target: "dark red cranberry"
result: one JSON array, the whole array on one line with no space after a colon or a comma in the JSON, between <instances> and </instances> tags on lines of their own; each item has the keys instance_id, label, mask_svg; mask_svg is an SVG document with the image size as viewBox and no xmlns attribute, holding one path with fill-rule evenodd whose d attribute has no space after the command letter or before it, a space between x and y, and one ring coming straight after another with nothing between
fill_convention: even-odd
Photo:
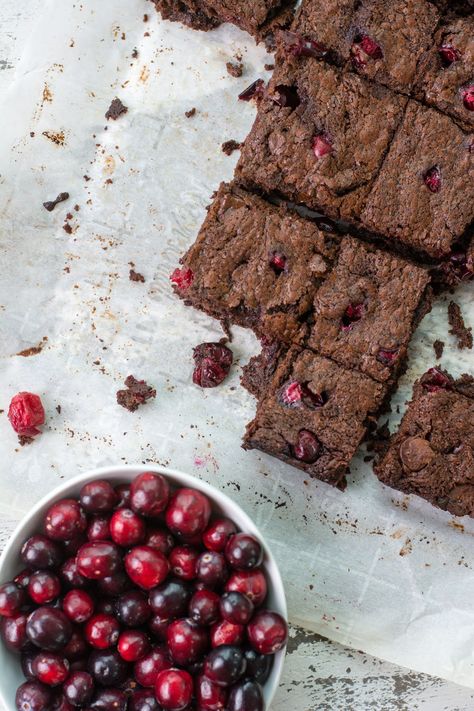
<instances>
[{"instance_id":1,"label":"dark red cranberry","mask_svg":"<svg viewBox=\"0 0 474 711\"><path fill-rule=\"evenodd\" d=\"M281 252L276 250L269 253L269 264L270 266L276 274L280 274L286 270L287 263L287 259L285 255Z\"/></svg>"},{"instance_id":2,"label":"dark red cranberry","mask_svg":"<svg viewBox=\"0 0 474 711\"><path fill-rule=\"evenodd\" d=\"M78 671L70 674L63 686L63 692L66 698L72 705L81 707L86 706L92 698L94 691L94 682L91 675L84 671Z\"/></svg>"},{"instance_id":3,"label":"dark red cranberry","mask_svg":"<svg viewBox=\"0 0 474 711\"><path fill-rule=\"evenodd\" d=\"M11 652L18 653L28 645L28 639L26 634L27 616L24 614L20 614L15 617L9 618L0 618L0 635L4 644Z\"/></svg>"},{"instance_id":4,"label":"dark red cranberry","mask_svg":"<svg viewBox=\"0 0 474 711\"><path fill-rule=\"evenodd\" d=\"M77 570L84 578L99 580L112 575L120 569L122 564L120 551L118 547L111 542L105 541L95 541L83 545L78 552L77 557Z\"/></svg>"},{"instance_id":5,"label":"dark red cranberry","mask_svg":"<svg viewBox=\"0 0 474 711\"><path fill-rule=\"evenodd\" d=\"M86 588L90 583L90 581L80 574L77 569L76 557L71 557L65 561L65 562L61 567L59 572L61 581L66 588Z\"/></svg>"},{"instance_id":6,"label":"dark red cranberry","mask_svg":"<svg viewBox=\"0 0 474 711\"><path fill-rule=\"evenodd\" d=\"M352 329L354 324L361 320L365 313L366 308L364 303L359 303L357 304L349 304L341 320L341 329L346 331Z\"/></svg>"},{"instance_id":7,"label":"dark red cranberry","mask_svg":"<svg viewBox=\"0 0 474 711\"><path fill-rule=\"evenodd\" d=\"M51 711L52 692L48 687L36 681L27 681L18 688L15 699L16 707L17 711Z\"/></svg>"},{"instance_id":8,"label":"dark red cranberry","mask_svg":"<svg viewBox=\"0 0 474 711\"><path fill-rule=\"evenodd\" d=\"M230 538L226 546L225 553L225 557L232 568L240 570L246 570L255 568L261 565L263 558L263 548L259 541L253 536L243 533L239 533Z\"/></svg>"},{"instance_id":9,"label":"dark red cranberry","mask_svg":"<svg viewBox=\"0 0 474 711\"><path fill-rule=\"evenodd\" d=\"M14 396L9 404L8 418L15 432L21 436L34 437L42 432L37 428L45 423L45 412L40 397L35 394L23 391Z\"/></svg>"},{"instance_id":10,"label":"dark red cranberry","mask_svg":"<svg viewBox=\"0 0 474 711\"><path fill-rule=\"evenodd\" d=\"M172 498L166 512L166 523L168 527L173 533L182 535L187 537L202 533L208 524L211 513L211 506L207 497L199 491L187 488L182 488L177 491Z\"/></svg>"},{"instance_id":11,"label":"dark red cranberry","mask_svg":"<svg viewBox=\"0 0 474 711\"><path fill-rule=\"evenodd\" d=\"M154 589L150 591L149 603L154 613L163 619L171 619L181 617L185 615L187 610L191 594L189 588L181 580L173 579L169 579Z\"/></svg>"},{"instance_id":12,"label":"dark red cranberry","mask_svg":"<svg viewBox=\"0 0 474 711\"><path fill-rule=\"evenodd\" d=\"M158 615L154 615L149 622L148 626L154 638L161 642L165 642L167 638L167 630L171 620L163 618Z\"/></svg>"},{"instance_id":13,"label":"dark red cranberry","mask_svg":"<svg viewBox=\"0 0 474 711\"><path fill-rule=\"evenodd\" d=\"M30 581L28 587L28 593L31 599L38 605L43 605L51 602L58 597L61 591L61 586L59 578L53 573L49 571L39 571L31 575Z\"/></svg>"},{"instance_id":14,"label":"dark red cranberry","mask_svg":"<svg viewBox=\"0 0 474 711\"><path fill-rule=\"evenodd\" d=\"M69 641L64 648L61 649L61 653L71 662L77 662L84 659L90 650L84 638L82 631L78 629L73 629L72 635Z\"/></svg>"},{"instance_id":15,"label":"dark red cranberry","mask_svg":"<svg viewBox=\"0 0 474 711\"><path fill-rule=\"evenodd\" d=\"M251 645L259 654L273 654L283 648L286 643L288 632L287 623L278 613L267 610L259 610L254 616L247 628L247 633Z\"/></svg>"},{"instance_id":16,"label":"dark red cranberry","mask_svg":"<svg viewBox=\"0 0 474 711\"><path fill-rule=\"evenodd\" d=\"M96 614L88 621L85 627L85 637L87 642L93 647L97 649L104 650L116 645L120 632L119 622L111 615L105 614Z\"/></svg>"},{"instance_id":17,"label":"dark red cranberry","mask_svg":"<svg viewBox=\"0 0 474 711\"><path fill-rule=\"evenodd\" d=\"M199 555L196 568L198 579L208 587L222 586L228 578L229 573L223 553L208 551Z\"/></svg>"},{"instance_id":18,"label":"dark red cranberry","mask_svg":"<svg viewBox=\"0 0 474 711\"><path fill-rule=\"evenodd\" d=\"M202 541L205 547L209 550L218 552L222 552L225 548L228 538L237 532L237 528L233 522L229 519L223 518L215 520L202 535Z\"/></svg>"},{"instance_id":19,"label":"dark red cranberry","mask_svg":"<svg viewBox=\"0 0 474 711\"><path fill-rule=\"evenodd\" d=\"M175 541L172 535L168 531L160 529L153 529L148 530L143 544L162 552L166 556L168 556L175 545Z\"/></svg>"},{"instance_id":20,"label":"dark red cranberry","mask_svg":"<svg viewBox=\"0 0 474 711\"><path fill-rule=\"evenodd\" d=\"M37 653L37 649L34 653L30 652L28 653L24 652L21 657L21 666L23 674L27 680L32 680L37 679L33 669L33 662Z\"/></svg>"},{"instance_id":21,"label":"dark red cranberry","mask_svg":"<svg viewBox=\"0 0 474 711\"><path fill-rule=\"evenodd\" d=\"M137 546L128 553L125 558L125 568L128 575L135 584L143 589L148 590L161 584L168 575L170 567L168 561L163 554L156 550L146 546Z\"/></svg>"},{"instance_id":22,"label":"dark red cranberry","mask_svg":"<svg viewBox=\"0 0 474 711\"><path fill-rule=\"evenodd\" d=\"M26 633L29 640L36 646L47 651L58 651L65 647L72 635L72 626L65 614L61 610L51 607L41 607L32 612L28 618L26 628Z\"/></svg>"},{"instance_id":23,"label":"dark red cranberry","mask_svg":"<svg viewBox=\"0 0 474 711\"><path fill-rule=\"evenodd\" d=\"M131 589L133 585L123 569L98 581L98 588L102 594L114 597L119 595Z\"/></svg>"},{"instance_id":24,"label":"dark red cranberry","mask_svg":"<svg viewBox=\"0 0 474 711\"><path fill-rule=\"evenodd\" d=\"M219 686L226 687L234 685L244 675L246 668L246 661L242 650L237 646L220 646L211 651L207 657L205 662L204 673L209 680Z\"/></svg>"},{"instance_id":25,"label":"dark red cranberry","mask_svg":"<svg viewBox=\"0 0 474 711\"><path fill-rule=\"evenodd\" d=\"M186 671L178 669L168 669L161 672L156 679L155 692L157 701L165 711L182 711L188 707L191 702L193 694L193 680L190 674Z\"/></svg>"},{"instance_id":26,"label":"dark red cranberry","mask_svg":"<svg viewBox=\"0 0 474 711\"><path fill-rule=\"evenodd\" d=\"M185 267L181 267L174 270L170 276L170 281L175 285L178 290L183 291L187 290L193 282L194 278L194 274L191 269Z\"/></svg>"},{"instance_id":27,"label":"dark red cranberry","mask_svg":"<svg viewBox=\"0 0 474 711\"><path fill-rule=\"evenodd\" d=\"M244 680L232 688L229 695L226 711L264 711L264 700L262 691L260 685L256 682L252 680Z\"/></svg>"},{"instance_id":28,"label":"dark red cranberry","mask_svg":"<svg viewBox=\"0 0 474 711\"><path fill-rule=\"evenodd\" d=\"M303 394L303 390L301 384L296 381L292 381L285 384L280 390L278 394L278 400L284 405L288 407L296 407L300 405L302 401Z\"/></svg>"},{"instance_id":29,"label":"dark red cranberry","mask_svg":"<svg viewBox=\"0 0 474 711\"><path fill-rule=\"evenodd\" d=\"M219 596L215 592L208 590L200 590L195 592L190 601L189 606L189 616L193 621L202 626L208 626L217 622L220 616L219 608L220 600Z\"/></svg>"},{"instance_id":30,"label":"dark red cranberry","mask_svg":"<svg viewBox=\"0 0 474 711\"><path fill-rule=\"evenodd\" d=\"M292 453L295 458L306 463L314 463L319 458L321 450L321 443L313 433L305 429L301 429L298 434L296 441L292 447Z\"/></svg>"},{"instance_id":31,"label":"dark red cranberry","mask_svg":"<svg viewBox=\"0 0 474 711\"><path fill-rule=\"evenodd\" d=\"M255 81L243 91L238 95L238 99L244 101L250 101L254 99L258 99L263 96L264 90L264 82L262 79L258 79Z\"/></svg>"},{"instance_id":32,"label":"dark red cranberry","mask_svg":"<svg viewBox=\"0 0 474 711\"><path fill-rule=\"evenodd\" d=\"M116 612L119 619L122 624L127 627L139 627L145 624L151 617L152 611L145 593L137 589L124 592L118 599L116 603Z\"/></svg>"},{"instance_id":33,"label":"dark red cranberry","mask_svg":"<svg viewBox=\"0 0 474 711\"><path fill-rule=\"evenodd\" d=\"M332 141L326 133L320 133L313 137L311 146L314 154L317 159L321 159L326 155L331 154L334 150Z\"/></svg>"},{"instance_id":34,"label":"dark red cranberry","mask_svg":"<svg viewBox=\"0 0 474 711\"><path fill-rule=\"evenodd\" d=\"M154 691L143 689L144 690L135 691L130 698L128 707L129 711L162 711L155 697Z\"/></svg>"},{"instance_id":35,"label":"dark red cranberry","mask_svg":"<svg viewBox=\"0 0 474 711\"><path fill-rule=\"evenodd\" d=\"M200 554L197 550L187 545L180 546L176 546L171 552L169 556L169 560L172 572L179 578L189 581L195 579L197 575L197 562Z\"/></svg>"},{"instance_id":36,"label":"dark red cranberry","mask_svg":"<svg viewBox=\"0 0 474 711\"><path fill-rule=\"evenodd\" d=\"M328 53L327 47L313 40L301 36L293 32L287 31L280 31L280 39L284 46L287 53L292 56L298 57L302 56L307 57L312 57L318 59L323 59Z\"/></svg>"},{"instance_id":37,"label":"dark red cranberry","mask_svg":"<svg viewBox=\"0 0 474 711\"><path fill-rule=\"evenodd\" d=\"M122 484L115 487L115 492L118 498L116 506L117 509L124 508L130 508L131 504L131 488L129 484Z\"/></svg>"},{"instance_id":38,"label":"dark red cranberry","mask_svg":"<svg viewBox=\"0 0 474 711\"><path fill-rule=\"evenodd\" d=\"M259 607L263 602L267 594L267 585L264 573L260 570L251 570L249 571L237 571L232 574L225 587L226 591L237 591L247 596L253 603L255 607Z\"/></svg>"},{"instance_id":39,"label":"dark red cranberry","mask_svg":"<svg viewBox=\"0 0 474 711\"><path fill-rule=\"evenodd\" d=\"M135 662L144 657L150 650L150 643L147 634L140 630L126 630L120 634L117 647L120 655L126 662Z\"/></svg>"},{"instance_id":40,"label":"dark red cranberry","mask_svg":"<svg viewBox=\"0 0 474 711\"><path fill-rule=\"evenodd\" d=\"M86 533L88 541L93 541L110 540L111 538L109 517L104 515L95 515L90 519Z\"/></svg>"},{"instance_id":41,"label":"dark red cranberry","mask_svg":"<svg viewBox=\"0 0 474 711\"><path fill-rule=\"evenodd\" d=\"M95 480L84 485L80 492L80 502L84 510L89 513L98 514L110 512L114 509L118 502L119 497L109 481L103 480Z\"/></svg>"},{"instance_id":42,"label":"dark red cranberry","mask_svg":"<svg viewBox=\"0 0 474 711\"><path fill-rule=\"evenodd\" d=\"M441 59L441 61L444 67L448 67L455 62L459 60L461 56L460 52L456 48L451 45L443 44L438 49L438 53Z\"/></svg>"},{"instance_id":43,"label":"dark red cranberry","mask_svg":"<svg viewBox=\"0 0 474 711\"><path fill-rule=\"evenodd\" d=\"M50 686L56 686L64 683L69 673L69 663L67 659L57 653L49 652L40 652L35 658L32 665L32 668L36 677L40 682Z\"/></svg>"},{"instance_id":44,"label":"dark red cranberry","mask_svg":"<svg viewBox=\"0 0 474 711\"><path fill-rule=\"evenodd\" d=\"M438 368L434 367L427 371L422 378L422 386L429 392L436 392L442 389L451 389L451 382L448 376Z\"/></svg>"},{"instance_id":45,"label":"dark red cranberry","mask_svg":"<svg viewBox=\"0 0 474 711\"><path fill-rule=\"evenodd\" d=\"M232 351L224 345L217 343L203 343L193 348L193 358L195 365L193 373L193 382L201 387L206 388L215 387L222 383L229 373L233 358Z\"/></svg>"},{"instance_id":46,"label":"dark red cranberry","mask_svg":"<svg viewBox=\"0 0 474 711\"><path fill-rule=\"evenodd\" d=\"M276 86L271 98L275 104L282 107L294 109L300 104L300 99L297 88L296 86L286 85L280 85Z\"/></svg>"},{"instance_id":47,"label":"dark red cranberry","mask_svg":"<svg viewBox=\"0 0 474 711\"><path fill-rule=\"evenodd\" d=\"M441 174L439 166L434 165L430 168L424 173L423 178L425 184L430 191L430 192L435 193L439 192L441 188Z\"/></svg>"},{"instance_id":48,"label":"dark red cranberry","mask_svg":"<svg viewBox=\"0 0 474 711\"><path fill-rule=\"evenodd\" d=\"M213 648L225 645L239 645L242 643L245 629L243 625L238 624L234 624L225 620L220 621L211 627L211 645Z\"/></svg>"},{"instance_id":49,"label":"dark red cranberry","mask_svg":"<svg viewBox=\"0 0 474 711\"><path fill-rule=\"evenodd\" d=\"M103 651L97 650L93 650L90 655L88 661L88 670L98 685L105 686L112 686L116 687L123 683L127 677L128 669L128 665L121 657L116 650L107 650Z\"/></svg>"},{"instance_id":50,"label":"dark red cranberry","mask_svg":"<svg viewBox=\"0 0 474 711\"><path fill-rule=\"evenodd\" d=\"M395 361L399 353L399 348L389 349L380 348L376 356L377 360L383 364L388 366L392 365Z\"/></svg>"},{"instance_id":51,"label":"dark red cranberry","mask_svg":"<svg viewBox=\"0 0 474 711\"><path fill-rule=\"evenodd\" d=\"M226 705L227 701L228 693L226 689L212 682L203 675L202 675L197 678L195 692L196 698L199 708L203 711L222 711L228 707Z\"/></svg>"},{"instance_id":52,"label":"dark red cranberry","mask_svg":"<svg viewBox=\"0 0 474 711\"><path fill-rule=\"evenodd\" d=\"M142 687L150 688L154 686L158 675L161 671L171 668L171 664L167 649L163 644L155 647L141 659L136 662L134 666L134 678Z\"/></svg>"},{"instance_id":53,"label":"dark red cranberry","mask_svg":"<svg viewBox=\"0 0 474 711\"><path fill-rule=\"evenodd\" d=\"M354 66L359 69L365 68L369 59L377 60L383 58L383 53L379 44L373 39L367 35L358 35L355 39L351 49L351 56Z\"/></svg>"},{"instance_id":54,"label":"dark red cranberry","mask_svg":"<svg viewBox=\"0 0 474 711\"><path fill-rule=\"evenodd\" d=\"M146 531L145 524L142 518L130 509L123 508L115 511L110 521L110 533L113 540L116 544L124 547L128 547L139 543L144 539Z\"/></svg>"},{"instance_id":55,"label":"dark red cranberry","mask_svg":"<svg viewBox=\"0 0 474 711\"><path fill-rule=\"evenodd\" d=\"M131 507L136 513L146 517L156 517L165 510L169 499L170 489L168 482L162 475L149 472L145 472L135 478L131 485Z\"/></svg>"},{"instance_id":56,"label":"dark red cranberry","mask_svg":"<svg viewBox=\"0 0 474 711\"><path fill-rule=\"evenodd\" d=\"M17 574L13 581L17 586L23 590L27 590L31 576L31 570L25 569L18 574Z\"/></svg>"},{"instance_id":57,"label":"dark red cranberry","mask_svg":"<svg viewBox=\"0 0 474 711\"><path fill-rule=\"evenodd\" d=\"M254 649L249 649L244 652L247 664L246 676L262 685L267 681L273 664L273 657L270 655L264 655L257 653Z\"/></svg>"},{"instance_id":58,"label":"dark red cranberry","mask_svg":"<svg viewBox=\"0 0 474 711\"><path fill-rule=\"evenodd\" d=\"M47 536L56 541L67 541L72 539L84 532L87 526L87 521L84 512L78 502L73 499L64 499L52 505L48 510L45 517L45 529Z\"/></svg>"},{"instance_id":59,"label":"dark red cranberry","mask_svg":"<svg viewBox=\"0 0 474 711\"><path fill-rule=\"evenodd\" d=\"M8 582L0 586L0 616L5 617L14 617L20 612L21 608L25 601L25 593L23 589L13 582Z\"/></svg>"},{"instance_id":60,"label":"dark red cranberry","mask_svg":"<svg viewBox=\"0 0 474 711\"><path fill-rule=\"evenodd\" d=\"M254 606L250 599L241 593L237 592L227 592L222 597L220 601L220 612L223 619L236 625L246 625L250 620L253 614Z\"/></svg>"},{"instance_id":61,"label":"dark red cranberry","mask_svg":"<svg viewBox=\"0 0 474 711\"><path fill-rule=\"evenodd\" d=\"M34 535L25 542L21 550L21 558L24 564L30 568L35 569L50 569L59 567L63 559L63 555L59 546L45 536L41 535Z\"/></svg>"},{"instance_id":62,"label":"dark red cranberry","mask_svg":"<svg viewBox=\"0 0 474 711\"><path fill-rule=\"evenodd\" d=\"M463 103L465 108L470 111L474 111L474 85L466 87L462 90L462 95Z\"/></svg>"},{"instance_id":63,"label":"dark red cranberry","mask_svg":"<svg viewBox=\"0 0 474 711\"><path fill-rule=\"evenodd\" d=\"M90 705L90 709L94 711L126 711L128 705L128 701L126 693L118 689L110 688L106 688L98 691L95 695Z\"/></svg>"},{"instance_id":64,"label":"dark red cranberry","mask_svg":"<svg viewBox=\"0 0 474 711\"><path fill-rule=\"evenodd\" d=\"M181 666L185 666L202 658L206 652L209 646L208 634L206 630L198 625L190 619L179 619L170 624L167 631L167 638L168 646L172 659Z\"/></svg>"}]
</instances>

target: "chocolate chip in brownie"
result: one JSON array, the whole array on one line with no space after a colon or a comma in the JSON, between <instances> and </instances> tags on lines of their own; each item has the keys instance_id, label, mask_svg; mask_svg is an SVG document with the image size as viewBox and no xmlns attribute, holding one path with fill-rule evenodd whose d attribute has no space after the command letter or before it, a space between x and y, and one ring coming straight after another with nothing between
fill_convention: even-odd
<instances>
[{"instance_id":1,"label":"chocolate chip in brownie","mask_svg":"<svg viewBox=\"0 0 474 711\"><path fill-rule=\"evenodd\" d=\"M241 147L241 143L238 142L232 139L227 141L222 144L222 150L226 155L230 156L235 150L239 150Z\"/></svg>"},{"instance_id":2,"label":"chocolate chip in brownie","mask_svg":"<svg viewBox=\"0 0 474 711\"><path fill-rule=\"evenodd\" d=\"M456 302L451 301L448 306L448 320L451 327L449 331L457 340L457 345L460 350L465 348L470 349L473 347L473 342L472 327L466 327L460 306Z\"/></svg>"},{"instance_id":3,"label":"chocolate chip in brownie","mask_svg":"<svg viewBox=\"0 0 474 711\"><path fill-rule=\"evenodd\" d=\"M127 113L128 109L122 102L119 98L114 98L111 103L109 108L105 114L107 120L111 119L115 120L119 118L123 114Z\"/></svg>"},{"instance_id":4,"label":"chocolate chip in brownie","mask_svg":"<svg viewBox=\"0 0 474 711\"><path fill-rule=\"evenodd\" d=\"M130 375L126 378L125 383L126 389L119 390L116 395L118 404L132 412L134 412L141 405L145 403L148 399L156 397L156 389L150 386L143 380L138 380L132 375Z\"/></svg>"}]
</instances>

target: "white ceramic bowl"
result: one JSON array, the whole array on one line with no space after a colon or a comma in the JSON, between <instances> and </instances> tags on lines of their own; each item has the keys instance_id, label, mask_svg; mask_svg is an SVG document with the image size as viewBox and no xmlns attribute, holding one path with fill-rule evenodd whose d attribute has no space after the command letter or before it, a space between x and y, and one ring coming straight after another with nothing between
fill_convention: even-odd
<instances>
[{"instance_id":1,"label":"white ceramic bowl","mask_svg":"<svg viewBox=\"0 0 474 711\"><path fill-rule=\"evenodd\" d=\"M212 503L214 512L231 518L241 530L257 536L262 543L265 551L264 567L269 585L267 605L287 619L287 608L283 585L279 571L272 554L256 526L243 510L227 496L212 486L190 475L162 467L150 465L142 466L121 466L100 468L75 477L62 485L41 500L21 522L12 535L0 558L0 583L10 580L23 568L19 556L23 542L34 533L40 531L45 512L52 502L65 497L77 497L82 486L86 483L99 478L105 478L116 484L129 482L138 474L144 471L152 471L164 475L173 486L195 488L208 496ZM5 711L15 711L15 694L18 687L24 680L21 670L18 656L8 652L0 641L0 701ZM265 702L268 709L278 687L284 662L285 650L281 650L275 657L271 673L264 687Z\"/></svg>"}]
</instances>

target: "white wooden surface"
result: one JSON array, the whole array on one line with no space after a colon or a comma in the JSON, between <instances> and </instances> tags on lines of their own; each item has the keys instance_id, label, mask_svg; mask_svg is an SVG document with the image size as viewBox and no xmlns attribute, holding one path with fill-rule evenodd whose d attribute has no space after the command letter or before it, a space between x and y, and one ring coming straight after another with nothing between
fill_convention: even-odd
<instances>
[{"instance_id":1,"label":"white wooden surface","mask_svg":"<svg viewBox=\"0 0 474 711\"><path fill-rule=\"evenodd\" d=\"M474 692L425 675L412 672L339 645L299 628L292 628L287 660L282 684L271 711L362 711L374 709L378 711L466 711L474 707ZM0 0L0 92L4 91L14 73L17 60L21 55L22 45L27 29L24 22L41 6L41 0L31 0L27 3L20 4L14 0ZM15 521L3 519L0 523L0 547L4 543ZM144 4L144 11L152 13L153 9Z\"/></svg>"}]
</instances>

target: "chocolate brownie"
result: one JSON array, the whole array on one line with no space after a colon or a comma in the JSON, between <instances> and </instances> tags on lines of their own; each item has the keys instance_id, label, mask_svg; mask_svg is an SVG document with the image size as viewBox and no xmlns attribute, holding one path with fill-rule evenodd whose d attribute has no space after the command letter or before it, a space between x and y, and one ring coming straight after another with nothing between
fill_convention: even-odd
<instances>
[{"instance_id":1,"label":"chocolate brownie","mask_svg":"<svg viewBox=\"0 0 474 711\"><path fill-rule=\"evenodd\" d=\"M352 238L344 238L337 262L328 277L316 293L312 314L312 322L307 345L318 353L331 358L345 367L358 370L381 382L395 380L405 361L409 342L419 321L430 309L430 277L426 270L398 257Z\"/></svg>"},{"instance_id":2,"label":"chocolate brownie","mask_svg":"<svg viewBox=\"0 0 474 711\"><path fill-rule=\"evenodd\" d=\"M429 50L422 57L418 71L418 79L415 92L418 98L446 113L468 130L474 130L474 15L466 17L453 17L440 27Z\"/></svg>"},{"instance_id":3,"label":"chocolate brownie","mask_svg":"<svg viewBox=\"0 0 474 711\"><path fill-rule=\"evenodd\" d=\"M314 42L328 50L328 59L342 65L349 59L350 49L349 32L355 9L356 0L303 0L290 29L294 33L301 37Z\"/></svg>"},{"instance_id":4,"label":"chocolate brownie","mask_svg":"<svg viewBox=\"0 0 474 711\"><path fill-rule=\"evenodd\" d=\"M220 319L253 328L257 334L289 342L298 338L302 322L311 305L316 290L328 271L340 245L337 235L322 232L314 223L280 207L267 203L236 186L223 183L218 190L196 241L182 259L182 267L171 276L176 293L188 303ZM189 277L183 284L183 277L186 273Z\"/></svg>"},{"instance_id":5,"label":"chocolate brownie","mask_svg":"<svg viewBox=\"0 0 474 711\"><path fill-rule=\"evenodd\" d=\"M395 130L401 119L406 100L382 87L323 63L312 57L300 56L281 61L260 101L256 120L241 150L241 156L236 169L236 177L246 188L259 189L266 193L277 192L294 201L325 212L329 217L350 219L357 218L378 172Z\"/></svg>"},{"instance_id":6,"label":"chocolate brownie","mask_svg":"<svg viewBox=\"0 0 474 711\"><path fill-rule=\"evenodd\" d=\"M415 383L413 397L404 416L399 429L391 438L387 451L375 467L376 474L383 483L405 493L418 495L438 507L458 516L467 515L474 516L474 380L467 375L457 381L440 369L432 368Z\"/></svg>"},{"instance_id":7,"label":"chocolate brownie","mask_svg":"<svg viewBox=\"0 0 474 711\"><path fill-rule=\"evenodd\" d=\"M402 124L393 142L361 215L362 222L373 231L381 233L401 246L414 251L418 251L435 259L446 257L474 218L474 153L471 147L474 141L474 134L465 134L449 117L410 101Z\"/></svg>"},{"instance_id":8,"label":"chocolate brownie","mask_svg":"<svg viewBox=\"0 0 474 711\"><path fill-rule=\"evenodd\" d=\"M368 420L379 410L386 394L385 386L358 372L345 369L331 360L315 354L311 350L292 347L279 363L273 378L258 405L255 418L247 427L243 445L245 449L259 449L304 470L311 476L341 488L345 487L345 477L351 460L365 434Z\"/></svg>"}]
</instances>

